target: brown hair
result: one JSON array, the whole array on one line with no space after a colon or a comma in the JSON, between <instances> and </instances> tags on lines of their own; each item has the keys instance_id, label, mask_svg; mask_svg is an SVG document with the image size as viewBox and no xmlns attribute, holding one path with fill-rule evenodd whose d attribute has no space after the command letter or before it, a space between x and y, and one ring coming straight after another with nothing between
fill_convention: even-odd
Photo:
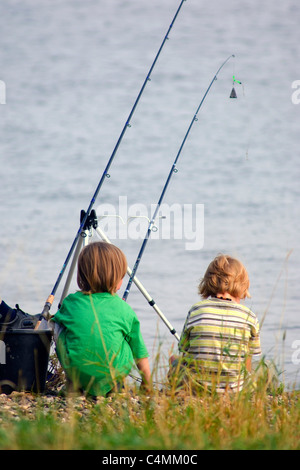
<instances>
[{"instance_id":1,"label":"brown hair","mask_svg":"<svg viewBox=\"0 0 300 470\"><path fill-rule=\"evenodd\" d=\"M93 293L108 292L112 294L116 292L119 281L124 278L127 268L127 261L123 252L116 246L106 242L93 242L84 247L81 252L78 259L77 284L82 292L87 293Z\"/></svg>"},{"instance_id":2,"label":"brown hair","mask_svg":"<svg viewBox=\"0 0 300 470\"><path fill-rule=\"evenodd\" d=\"M228 255L221 254L216 257L209 265L204 276L199 285L198 292L204 298L227 292L234 297L237 297L243 299L246 297L250 297L248 290L250 284L247 271L243 265L239 260L233 258Z\"/></svg>"}]
</instances>

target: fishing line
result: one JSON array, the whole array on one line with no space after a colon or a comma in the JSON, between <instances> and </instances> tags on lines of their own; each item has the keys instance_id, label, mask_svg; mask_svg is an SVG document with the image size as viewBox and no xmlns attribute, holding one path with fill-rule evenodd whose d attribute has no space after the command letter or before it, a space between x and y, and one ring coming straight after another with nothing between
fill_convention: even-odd
<instances>
[{"instance_id":1,"label":"fishing line","mask_svg":"<svg viewBox=\"0 0 300 470\"><path fill-rule=\"evenodd\" d=\"M186 133L180 147L176 157L172 166L161 194L146 233L146 235L143 241L138 255L126 288L123 296L123 300L126 301L128 297L130 289L132 285L133 279L136 273L148 241L153 227L155 222L156 217L169 184L173 174L178 172L176 166L183 147L186 141L190 131L195 121L197 121L197 115L212 85L217 78L220 71L229 60L231 58L235 55L231 55L225 60L216 73L213 78L202 99L194 115Z\"/></svg>"},{"instance_id":2,"label":"fishing line","mask_svg":"<svg viewBox=\"0 0 300 470\"><path fill-rule=\"evenodd\" d=\"M169 39L168 36L181 9L183 4L187 0L181 0L180 4L176 12L165 36L147 75L142 86L125 124L118 140L110 157L100 180L93 196L82 220L81 221L80 226L76 235L54 286L50 294L47 299L40 317L49 320L49 312L53 302L58 287L74 250L80 235L82 232L97 197L105 179L110 177L108 172L113 161L119 146L123 138L128 127L130 127L130 122L139 101L143 93L147 83L151 80L150 77L166 41Z\"/></svg>"},{"instance_id":3,"label":"fishing line","mask_svg":"<svg viewBox=\"0 0 300 470\"><path fill-rule=\"evenodd\" d=\"M232 85L232 89L230 94L230 98L237 98L237 96L236 92L235 87L234 88L235 83L242 85L243 89L243 95L244 93L244 87L241 81L235 79L235 62L233 62L233 70Z\"/></svg>"},{"instance_id":4,"label":"fishing line","mask_svg":"<svg viewBox=\"0 0 300 470\"><path fill-rule=\"evenodd\" d=\"M244 87L241 81L235 79L235 75L233 75L233 82L232 86L233 86L230 96L230 98L237 98L236 89L235 91L234 84L236 83L242 85L243 89L243 95L244 93Z\"/></svg>"}]
</instances>

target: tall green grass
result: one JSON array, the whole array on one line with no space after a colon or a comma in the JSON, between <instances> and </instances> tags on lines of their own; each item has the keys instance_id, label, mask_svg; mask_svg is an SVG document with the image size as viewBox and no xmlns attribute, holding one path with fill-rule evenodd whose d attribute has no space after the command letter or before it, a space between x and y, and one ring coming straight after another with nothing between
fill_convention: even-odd
<instances>
[{"instance_id":1,"label":"tall green grass","mask_svg":"<svg viewBox=\"0 0 300 470\"><path fill-rule=\"evenodd\" d=\"M100 397L96 400L77 395L56 396L50 395L36 396L26 393L14 393L10 396L0 395L0 449L15 450L125 450L211 450L236 449L293 450L300 449L300 393L296 391L285 391L282 386L273 386L262 379L255 390L246 390L236 394L218 395L202 391L192 393L170 387L156 373L153 393L149 396L139 392L139 382L130 380L122 393L117 393L106 398Z\"/></svg>"}]
</instances>

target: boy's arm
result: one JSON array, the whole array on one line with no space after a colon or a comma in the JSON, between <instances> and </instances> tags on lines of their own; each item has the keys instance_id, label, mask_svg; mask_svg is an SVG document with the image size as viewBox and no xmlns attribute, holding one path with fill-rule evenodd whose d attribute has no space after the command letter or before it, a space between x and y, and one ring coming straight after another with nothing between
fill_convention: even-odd
<instances>
[{"instance_id":1,"label":"boy's arm","mask_svg":"<svg viewBox=\"0 0 300 470\"><path fill-rule=\"evenodd\" d=\"M252 370L252 357L250 356L249 355L246 359L246 364L245 362L246 370L249 372L253 371Z\"/></svg>"},{"instance_id":2,"label":"boy's arm","mask_svg":"<svg viewBox=\"0 0 300 470\"><path fill-rule=\"evenodd\" d=\"M136 359L136 364L140 372L142 377L142 381L141 388L145 389L149 391L150 391L151 387L151 374L149 362L147 356L146 358Z\"/></svg>"}]
</instances>

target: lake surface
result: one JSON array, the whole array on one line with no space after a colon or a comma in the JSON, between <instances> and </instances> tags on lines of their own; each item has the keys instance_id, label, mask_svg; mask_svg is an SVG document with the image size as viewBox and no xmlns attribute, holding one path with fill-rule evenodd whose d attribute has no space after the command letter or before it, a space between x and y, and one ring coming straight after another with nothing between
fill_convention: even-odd
<instances>
[{"instance_id":1,"label":"lake surface","mask_svg":"<svg viewBox=\"0 0 300 470\"><path fill-rule=\"evenodd\" d=\"M217 70L230 55L235 54L222 69L203 103L183 148L163 202L162 218L156 219L158 229L149 240L136 275L179 335L190 306L198 300L197 286L212 258L222 251L242 259L249 272L252 298L245 303L256 312L262 326L261 336L264 354L283 369L286 383L300 385L299 250L299 140L300 106L293 83L300 79L300 3L296 0L280 2L251 0L210 1L188 0L183 5L124 136L94 206L99 217L99 226L127 255L129 266L133 267L155 205L196 110ZM63 0L2 0L0 24L1 43L0 58L0 160L1 164L0 215L2 234L0 241L0 296L12 305L17 303L27 312L40 313L56 281L79 227L80 209L87 209L147 74L179 5L179 1ZM152 356L160 349L162 369L177 342L134 284L127 299L139 316L145 341ZM66 278L59 285L52 309L55 313ZM234 83L238 99L229 99L234 77L243 84ZM74 279L70 290L77 289Z\"/></svg>"}]
</instances>

